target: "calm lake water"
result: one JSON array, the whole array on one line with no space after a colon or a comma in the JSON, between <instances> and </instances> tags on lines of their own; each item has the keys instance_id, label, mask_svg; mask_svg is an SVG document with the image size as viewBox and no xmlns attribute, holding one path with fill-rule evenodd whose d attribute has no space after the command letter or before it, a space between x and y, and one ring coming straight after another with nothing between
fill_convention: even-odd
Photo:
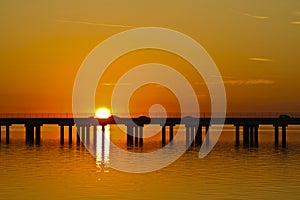
<instances>
[{"instance_id":1,"label":"calm lake water","mask_svg":"<svg viewBox=\"0 0 300 200\"><path fill-rule=\"evenodd\" d=\"M233 126L225 128L217 145L209 155L202 159L198 159L198 149L191 149L172 164L158 171L142 174L133 174L117 171L109 167L110 147L105 147L104 155L96 159L82 146L74 144L70 146L66 142L64 146L59 145L59 127L42 127L42 142L40 146L26 146L24 140L24 127L16 127L12 129L11 144L4 144L4 134L2 134L2 143L0 147L0 199L73 199L168 199L300 199L300 129L295 127L288 127L287 149L275 149L273 143L273 129L269 127L260 127L259 138L259 148L251 148L235 147ZM112 139L121 145L125 145L124 135L120 135L115 128L111 127L110 134ZM155 139L144 142L145 151L149 151L150 146L157 148L161 142ZM108 166L99 165L103 158Z\"/></svg>"}]
</instances>

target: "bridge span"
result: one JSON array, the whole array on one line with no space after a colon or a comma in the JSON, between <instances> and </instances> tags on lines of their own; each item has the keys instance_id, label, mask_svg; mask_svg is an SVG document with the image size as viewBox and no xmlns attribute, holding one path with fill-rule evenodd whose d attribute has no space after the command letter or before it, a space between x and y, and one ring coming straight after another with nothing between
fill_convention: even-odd
<instances>
[{"instance_id":1,"label":"bridge span","mask_svg":"<svg viewBox=\"0 0 300 200\"><path fill-rule=\"evenodd\" d=\"M4 117L0 118L0 131L2 126L5 126L6 144L10 144L10 128L12 125L23 124L25 127L25 140L26 144L40 144L41 136L41 127L44 125L56 125L60 126L60 143L64 145L64 139L65 135L64 130L65 126L69 127L69 143L72 144L72 134L73 126L76 126L77 134L77 144L80 144L80 137L89 140L90 134L94 134L95 138L97 134L97 126L102 126L102 130L104 131L106 125L121 124L125 125L127 128L127 146L143 146L143 127L149 124L160 125L162 128L161 141L163 146L166 145L166 130L169 130L169 140L172 141L174 137L174 126L180 125L184 125L186 130L186 143L193 145L201 145L205 136L208 143L209 141L209 130L211 126L223 124L235 126L235 142L236 146L240 146L240 135L242 135L242 142L244 146L258 147L258 143L259 125L273 125L274 129L274 145L278 148L280 139L279 134L281 129L281 147L286 148L287 143L286 139L287 133L286 128L290 125L300 125L300 118L293 118L288 116L274 117L228 117L224 120L216 118L213 119L204 117L200 118L187 117L181 118L177 117L161 118L150 118L143 116L140 117L132 118L111 117L107 119L100 119L92 117L83 117L79 118L67 117L40 117L36 118L26 117ZM0 141L1 143L2 130L0 133Z\"/></svg>"}]
</instances>

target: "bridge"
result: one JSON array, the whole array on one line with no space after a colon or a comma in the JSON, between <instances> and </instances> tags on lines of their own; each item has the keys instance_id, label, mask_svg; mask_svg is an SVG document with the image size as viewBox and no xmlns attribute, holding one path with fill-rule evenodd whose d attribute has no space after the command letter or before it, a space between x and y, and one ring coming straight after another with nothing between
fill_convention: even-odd
<instances>
[{"instance_id":1,"label":"bridge","mask_svg":"<svg viewBox=\"0 0 300 200\"><path fill-rule=\"evenodd\" d=\"M72 136L73 126L76 126L77 134L76 143L80 145L80 135L83 141L89 141L90 135L93 134L95 139L97 135L97 126L102 126L102 130L104 131L106 125L121 124L127 126L127 146L143 146L143 127L148 124L159 125L162 127L161 141L162 146L166 145L166 133L168 129L170 143L174 137L174 126L180 125L184 125L186 130L186 144L198 146L202 144L204 137L206 138L206 142L209 142L209 130L211 126L223 124L235 126L235 142L236 146L240 146L240 135L242 135L242 140L243 146L258 147L258 143L259 125L273 125L274 129L274 143L277 148L279 145L279 133L281 129L281 146L286 149L287 141L287 132L286 128L290 125L300 125L300 118L291 117L288 115L277 115L277 117L253 116L248 115L247 117L227 116L224 120L216 118L204 117L186 117L182 118L178 117L174 117L160 118L161 117L149 118L144 116L131 118L112 116L107 119L100 119L92 117L85 117L92 115L88 114L83 117L75 117L71 114L0 114L0 131L2 126L5 126L6 139L6 143L10 144L10 127L13 125L19 125L21 124L25 126L25 140L26 144L40 144L41 138L41 127L44 125L56 125L60 126L60 143L64 144L65 131L64 126L69 127L69 143L72 144ZM0 141L1 143L2 131L0 133Z\"/></svg>"}]
</instances>

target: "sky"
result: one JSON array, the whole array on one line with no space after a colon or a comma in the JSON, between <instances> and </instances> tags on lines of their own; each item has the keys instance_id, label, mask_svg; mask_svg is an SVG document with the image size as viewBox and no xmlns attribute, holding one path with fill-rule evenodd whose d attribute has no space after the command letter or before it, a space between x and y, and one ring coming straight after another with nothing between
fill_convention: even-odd
<instances>
[{"instance_id":1,"label":"sky","mask_svg":"<svg viewBox=\"0 0 300 200\"><path fill-rule=\"evenodd\" d=\"M85 58L99 43L113 35L129 29L141 27L162 27L172 29L183 33L191 37L204 47L217 65L224 81L226 91L228 112L300 112L300 95L299 91L300 59L300 1L296 0L278 1L255 0L249 1L225 0L211 0L163 1L159 0L147 1L132 0L128 1L76 0L72 1L13 0L0 2L1 22L0 42L0 113L21 113L25 112L40 113L48 112L63 113L72 112L72 98L73 86L77 72ZM191 83L197 95L202 110L210 111L210 100L207 89L200 76L195 76L189 63L177 56L167 52L149 49L130 53L119 58L111 66L99 84L96 96L96 107L104 106L110 107L110 97L116 81L128 70L139 64L150 62L159 62L173 67L184 74ZM178 102L168 89L155 85L146 85L137 90L131 98L130 105L131 112L146 112L153 103L160 103L165 106L168 111L178 111Z\"/></svg>"}]
</instances>

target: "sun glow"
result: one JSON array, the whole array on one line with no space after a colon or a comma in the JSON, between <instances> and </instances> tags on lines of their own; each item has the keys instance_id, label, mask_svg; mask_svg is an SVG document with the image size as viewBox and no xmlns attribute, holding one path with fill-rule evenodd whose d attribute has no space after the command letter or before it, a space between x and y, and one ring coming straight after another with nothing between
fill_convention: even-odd
<instances>
[{"instance_id":1,"label":"sun glow","mask_svg":"<svg viewBox=\"0 0 300 200\"><path fill-rule=\"evenodd\" d=\"M99 108L96 112L96 117L98 118L105 119L110 117L111 115L111 113L109 109L105 108Z\"/></svg>"}]
</instances>

